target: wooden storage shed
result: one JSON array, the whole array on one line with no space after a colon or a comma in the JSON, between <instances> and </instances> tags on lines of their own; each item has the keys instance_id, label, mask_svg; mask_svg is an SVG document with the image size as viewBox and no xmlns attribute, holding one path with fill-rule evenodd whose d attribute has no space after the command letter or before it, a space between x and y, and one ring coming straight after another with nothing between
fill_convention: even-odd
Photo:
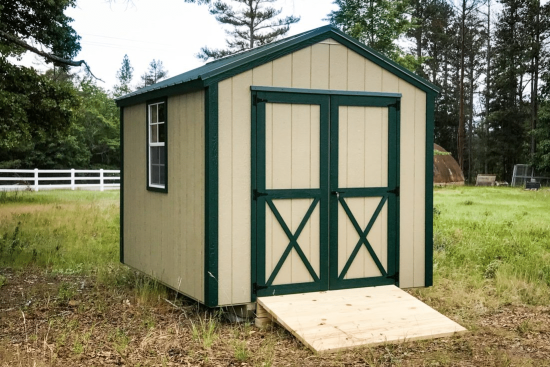
<instances>
[{"instance_id":1,"label":"wooden storage shed","mask_svg":"<svg viewBox=\"0 0 550 367\"><path fill-rule=\"evenodd\" d=\"M119 98L123 158L121 193L121 261L210 307L251 303L259 296L393 284L403 288L431 286L432 278L433 108L438 88L329 25L211 63Z\"/></svg>"}]
</instances>

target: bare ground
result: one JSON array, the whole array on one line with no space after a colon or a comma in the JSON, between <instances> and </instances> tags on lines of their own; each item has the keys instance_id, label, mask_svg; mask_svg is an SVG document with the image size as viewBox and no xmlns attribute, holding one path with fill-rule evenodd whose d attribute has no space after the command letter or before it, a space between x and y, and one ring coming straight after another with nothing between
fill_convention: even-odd
<instances>
[{"instance_id":1,"label":"bare ground","mask_svg":"<svg viewBox=\"0 0 550 367\"><path fill-rule=\"evenodd\" d=\"M5 277L4 286L0 281L0 366L279 366L550 366L550 307L507 306L483 315L472 325L467 325L471 332L457 337L356 349L338 354L314 354L278 325L262 330L246 324L230 324L217 312L209 311L187 299L171 294L168 301L163 299L143 301L129 287L101 286L92 277L44 274L43 270L31 269L16 272L9 269L0 269L0 274Z\"/></svg>"}]
</instances>

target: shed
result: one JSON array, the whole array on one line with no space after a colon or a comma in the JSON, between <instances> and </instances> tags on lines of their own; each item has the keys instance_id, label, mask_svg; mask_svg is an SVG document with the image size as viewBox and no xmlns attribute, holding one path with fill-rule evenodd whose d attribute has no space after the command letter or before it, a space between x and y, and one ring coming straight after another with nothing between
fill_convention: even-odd
<instances>
[{"instance_id":1,"label":"shed","mask_svg":"<svg viewBox=\"0 0 550 367\"><path fill-rule=\"evenodd\" d=\"M433 113L437 87L333 27L325 26L216 61L116 99L121 109L122 172L120 261L211 307L252 303L260 296L395 284L402 288L431 286L432 280Z\"/></svg>"}]
</instances>

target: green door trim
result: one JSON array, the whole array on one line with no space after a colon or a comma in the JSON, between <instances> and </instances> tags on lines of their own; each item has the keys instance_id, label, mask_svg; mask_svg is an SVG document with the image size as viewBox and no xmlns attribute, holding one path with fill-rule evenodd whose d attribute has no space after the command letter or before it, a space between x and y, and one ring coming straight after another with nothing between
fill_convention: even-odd
<instances>
[{"instance_id":1,"label":"green door trim","mask_svg":"<svg viewBox=\"0 0 550 367\"><path fill-rule=\"evenodd\" d=\"M341 273L339 274L338 278L341 282L347 273L357 254L363 245L364 245L372 258L383 277L387 277L387 273L367 238L368 235L371 229L387 201L388 196L383 196L369 222L365 230L362 230L357 221L343 197L338 197L338 201L339 201L359 236L359 240L347 261Z\"/></svg>"},{"instance_id":2,"label":"green door trim","mask_svg":"<svg viewBox=\"0 0 550 367\"><path fill-rule=\"evenodd\" d=\"M330 240L329 244L330 258L329 283L331 289L341 289L370 286L398 284L399 254L399 154L400 96L391 96L368 97L352 95L336 95L331 97L331 137L330 178L331 193L330 204ZM338 184L339 146L339 106L388 107L388 186L371 188L339 188ZM341 204L360 237L358 242L340 273L338 271L338 210ZM387 271L383 267L366 238L377 217L387 202L388 208L388 258ZM345 201L345 197L380 197L380 202L365 230L359 226ZM365 246L380 271L381 276L375 277L352 279L343 279L357 254L363 244Z\"/></svg>"},{"instance_id":3,"label":"green door trim","mask_svg":"<svg viewBox=\"0 0 550 367\"><path fill-rule=\"evenodd\" d=\"M251 234L251 300L255 301L258 296L263 296L324 290L337 289L382 285L398 284L397 280L399 264L399 139L400 103L401 95L396 93L385 93L330 91L315 91L289 88L251 87ZM320 106L321 141L320 168L320 189L280 189L266 190L265 181L265 103L307 104ZM339 189L334 183L338 181L338 106L388 107L388 130L388 187L354 188ZM381 271L382 276L357 279L343 279L345 272L339 277L337 266L338 262L338 247L328 245L337 242L337 230L333 230L334 209L337 216L338 204L346 206L345 197L380 197L381 201L375 213L364 230L360 228L348 207L346 212L352 221L360 237L355 253L364 244ZM289 244L267 280L265 272L265 245L260 245L265 239L265 218L267 207L271 210L289 239ZM306 224L316 206L320 206L320 274L317 276L301 250L297 241L302 227ZM388 267L386 272L366 238L371 228L384 205L388 205L388 245L388 260ZM289 229L273 203L273 199L291 199L294 198L309 198L314 200L294 235ZM297 252L313 279L314 282L277 285L271 285L293 247ZM347 266L351 265L352 259Z\"/></svg>"},{"instance_id":4,"label":"green door trim","mask_svg":"<svg viewBox=\"0 0 550 367\"><path fill-rule=\"evenodd\" d=\"M301 248L297 241L302 231L307 223L320 200L319 198L315 198L306 213L294 234L289 229L284 220L271 199L266 199L266 202L287 236L290 242L289 243L271 274L265 285L267 286L271 286L291 251L294 248L307 269L314 282L319 282L320 280Z\"/></svg>"},{"instance_id":5,"label":"green door trim","mask_svg":"<svg viewBox=\"0 0 550 367\"><path fill-rule=\"evenodd\" d=\"M251 235L251 284L252 302L259 296L293 293L319 291L328 289L328 200L329 193L328 181L329 167L322 164L329 160L329 116L330 96L326 95L263 91L252 91L251 96L252 100L251 133L252 142L251 147L251 192L252 196ZM265 174L265 103L274 103L320 105L320 186L316 189L266 189ZM289 243L268 279L266 279L265 248L265 217L269 207L289 239ZM320 210L320 272L318 276L302 251L297 240L300 233L317 205ZM313 279L313 282L277 285L272 284L284 262L294 247ZM273 203L274 199L299 199L297 198L314 199L295 234L291 232Z\"/></svg>"}]
</instances>

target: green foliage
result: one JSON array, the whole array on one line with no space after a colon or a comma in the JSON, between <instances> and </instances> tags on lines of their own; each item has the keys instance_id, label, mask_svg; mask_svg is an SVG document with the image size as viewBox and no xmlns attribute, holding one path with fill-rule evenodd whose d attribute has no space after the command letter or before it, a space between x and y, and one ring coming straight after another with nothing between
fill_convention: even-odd
<instances>
[{"instance_id":1,"label":"green foliage","mask_svg":"<svg viewBox=\"0 0 550 367\"><path fill-rule=\"evenodd\" d=\"M210 13L215 16L216 20L221 23L232 26L233 30L225 32L233 38L226 39L227 48L222 50L215 49L211 49L206 46L202 48L197 57L205 61L212 59L218 59L242 51L270 43L287 34L292 24L297 23L300 19L299 17L289 16L282 18L278 18L282 10L267 6L265 4L273 3L277 0L232 0L235 7L223 1L217 1L212 4L210 8Z\"/></svg>"},{"instance_id":2,"label":"green foliage","mask_svg":"<svg viewBox=\"0 0 550 367\"><path fill-rule=\"evenodd\" d=\"M413 27L407 15L410 11L409 3L405 0L335 0L334 3L338 6L338 10L332 11L329 15L329 19L331 23L341 29L341 30L394 60L403 63L404 66L415 70L421 61L412 57L407 57L395 41Z\"/></svg>"},{"instance_id":3,"label":"green foliage","mask_svg":"<svg viewBox=\"0 0 550 367\"><path fill-rule=\"evenodd\" d=\"M73 76L64 72L58 73L50 71L43 75L37 74L35 70L4 63L0 60L0 68L5 67L5 73L0 74L0 107L4 112L0 117L0 149L0 168L50 168L54 169L106 167L119 168L119 113L115 103L105 91L99 87L89 78L73 81Z\"/></svg>"},{"instance_id":4,"label":"green foliage","mask_svg":"<svg viewBox=\"0 0 550 367\"><path fill-rule=\"evenodd\" d=\"M86 78L79 82L80 95L82 99L82 104L74 123L74 137L84 144L86 153L90 155L90 159L85 166L92 167L111 167L117 169L120 167L120 140L119 133L120 125L119 110L114 101L102 88L97 86L93 80ZM73 167L82 167L81 165Z\"/></svg>"},{"instance_id":5,"label":"green foliage","mask_svg":"<svg viewBox=\"0 0 550 367\"><path fill-rule=\"evenodd\" d=\"M1 33L23 40L31 39L45 48L50 49L52 54L63 58L70 59L77 55L81 48L79 42L80 38L70 24L74 20L64 14L65 10L76 6L76 0L20 0L16 1L10 0L0 0L0 44L3 56L11 56L20 55L23 51L21 47L16 45Z\"/></svg>"},{"instance_id":6,"label":"green foliage","mask_svg":"<svg viewBox=\"0 0 550 367\"><path fill-rule=\"evenodd\" d=\"M71 120L74 116L75 111L79 106L79 100L76 92L70 83L62 82L55 82L45 76L37 74L34 69L10 64L4 57L0 57L0 108L1 112L0 117L0 161L6 162L23 158L27 152L32 151L36 143L44 141L46 136L59 136L67 133Z\"/></svg>"},{"instance_id":7,"label":"green foliage","mask_svg":"<svg viewBox=\"0 0 550 367\"><path fill-rule=\"evenodd\" d=\"M125 54L122 63L121 68L117 72L116 76L119 84L115 85L113 89L114 89L113 94L116 98L132 92L132 89L130 85L132 81L134 68L131 66L130 61L127 54Z\"/></svg>"},{"instance_id":8,"label":"green foliage","mask_svg":"<svg viewBox=\"0 0 550 367\"><path fill-rule=\"evenodd\" d=\"M145 87L156 83L163 79L165 79L168 75L168 71L164 69L162 61L153 59L149 65L149 69L141 77L142 83L141 87Z\"/></svg>"},{"instance_id":9,"label":"green foliage","mask_svg":"<svg viewBox=\"0 0 550 367\"><path fill-rule=\"evenodd\" d=\"M540 105L538 126L534 133L537 143L537 147L535 155L531 163L538 172L550 172L550 100L546 100Z\"/></svg>"}]
</instances>

